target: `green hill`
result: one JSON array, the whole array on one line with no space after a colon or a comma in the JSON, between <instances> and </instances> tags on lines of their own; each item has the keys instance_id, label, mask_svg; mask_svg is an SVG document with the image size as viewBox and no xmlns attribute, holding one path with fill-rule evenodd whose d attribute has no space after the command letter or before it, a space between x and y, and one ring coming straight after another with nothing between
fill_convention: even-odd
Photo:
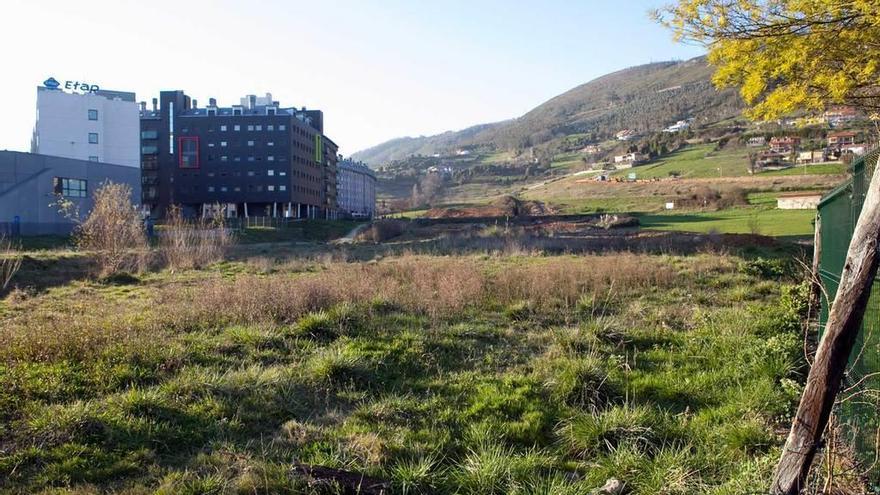
<instances>
[{"instance_id":1,"label":"green hill","mask_svg":"<svg viewBox=\"0 0 880 495\"><path fill-rule=\"evenodd\" d=\"M739 114L743 107L741 100L734 90L717 91L710 82L712 70L703 56L683 62L675 61L653 63L626 69L603 76L547 101L519 118L502 122L471 127L461 131L444 133L434 136L396 139L354 154L354 158L375 165L417 154L449 153L465 148L487 152L521 149L540 145L564 136L579 134L596 141L609 138L622 129L631 129L640 133L655 132L680 119L694 118L697 125L712 123Z\"/></svg>"}]
</instances>

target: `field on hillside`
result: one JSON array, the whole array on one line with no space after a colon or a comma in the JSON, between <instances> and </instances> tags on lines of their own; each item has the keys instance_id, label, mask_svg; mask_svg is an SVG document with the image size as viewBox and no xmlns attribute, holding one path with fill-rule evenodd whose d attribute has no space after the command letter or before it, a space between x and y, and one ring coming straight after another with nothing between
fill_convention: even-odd
<instances>
[{"instance_id":1,"label":"field on hillside","mask_svg":"<svg viewBox=\"0 0 880 495\"><path fill-rule=\"evenodd\" d=\"M87 253L46 251L29 253L18 285L0 303L0 491L68 493L336 493L333 483L313 484L296 466L319 466L370 475L391 484L394 493L589 493L615 477L633 494L692 493L738 494L765 491L805 370L799 322L804 300L786 260L722 254L704 247L691 256L607 251L604 255L556 255L495 231L497 242L453 250L434 243L426 255L406 254L406 246L380 255L379 245L240 247L226 260L200 270L161 271L95 281L72 267L89 266Z\"/></svg>"},{"instance_id":2,"label":"field on hillside","mask_svg":"<svg viewBox=\"0 0 880 495\"><path fill-rule=\"evenodd\" d=\"M654 161L615 173L614 176L625 177L634 172L639 179L662 178L668 178L672 173L684 178L711 178L744 176L748 174L748 150L741 148L735 148L720 150L715 150L715 144L706 144L687 147Z\"/></svg>"}]
</instances>

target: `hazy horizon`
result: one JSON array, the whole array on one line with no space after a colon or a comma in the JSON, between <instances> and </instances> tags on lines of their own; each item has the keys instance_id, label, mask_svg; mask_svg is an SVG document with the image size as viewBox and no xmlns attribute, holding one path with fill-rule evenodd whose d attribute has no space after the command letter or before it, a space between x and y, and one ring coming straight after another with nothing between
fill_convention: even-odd
<instances>
[{"instance_id":1,"label":"hazy horizon","mask_svg":"<svg viewBox=\"0 0 880 495\"><path fill-rule=\"evenodd\" d=\"M321 109L325 115L325 131L346 156L394 138L435 134L518 117L544 101L606 73L655 61L689 58L703 54L703 48L675 43L668 32L648 19L647 10L664 2L656 0L640 0L623 4L603 0L576 3L553 1L541 5L488 1L477 4L458 1L437 5L417 5L395 0L365 3L348 0L326 5L275 0L249 3L196 1L183 4L161 1L145 5L128 0L91 2L87 8L55 0L36 3L14 0L3 5L4 17L14 20L0 35L0 42L10 48L7 63L11 69L3 79L2 90L12 97L0 122L0 149L28 150L35 116L36 87L48 77L85 81L109 89L136 92L138 100L148 101L162 90L181 89L204 104L213 96L221 106L237 103L240 96L270 92L283 105Z\"/></svg>"}]
</instances>

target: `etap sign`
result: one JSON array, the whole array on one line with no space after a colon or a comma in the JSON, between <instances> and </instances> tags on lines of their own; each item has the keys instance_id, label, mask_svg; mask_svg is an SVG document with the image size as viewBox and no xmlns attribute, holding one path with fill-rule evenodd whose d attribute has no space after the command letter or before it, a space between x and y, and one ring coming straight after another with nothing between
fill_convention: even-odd
<instances>
[{"instance_id":1,"label":"etap sign","mask_svg":"<svg viewBox=\"0 0 880 495\"><path fill-rule=\"evenodd\" d=\"M68 80L63 83L63 90L80 91L86 93L95 93L99 91L99 86L97 85ZM62 84L53 77L49 77L46 81L43 82L44 87L51 90L58 90L62 89Z\"/></svg>"}]
</instances>

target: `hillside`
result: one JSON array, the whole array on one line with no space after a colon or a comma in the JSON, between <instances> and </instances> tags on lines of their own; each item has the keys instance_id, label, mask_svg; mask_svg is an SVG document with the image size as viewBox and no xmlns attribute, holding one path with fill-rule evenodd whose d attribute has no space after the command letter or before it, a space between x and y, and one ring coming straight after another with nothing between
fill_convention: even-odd
<instances>
[{"instance_id":1,"label":"hillside","mask_svg":"<svg viewBox=\"0 0 880 495\"><path fill-rule=\"evenodd\" d=\"M526 148L539 145L566 135L585 134L596 140L607 139L625 127L640 132L656 131L680 119L695 117L697 124L712 123L738 114L743 107L741 100L734 90L717 91L710 82L711 70L703 56L683 62L672 61L653 63L626 69L603 76L573 89L542 104L521 117L508 121L471 127L461 131L444 133L436 136L396 139L354 154L354 158L375 165L417 154L427 154L449 152L462 147L500 151Z\"/></svg>"}]
</instances>

